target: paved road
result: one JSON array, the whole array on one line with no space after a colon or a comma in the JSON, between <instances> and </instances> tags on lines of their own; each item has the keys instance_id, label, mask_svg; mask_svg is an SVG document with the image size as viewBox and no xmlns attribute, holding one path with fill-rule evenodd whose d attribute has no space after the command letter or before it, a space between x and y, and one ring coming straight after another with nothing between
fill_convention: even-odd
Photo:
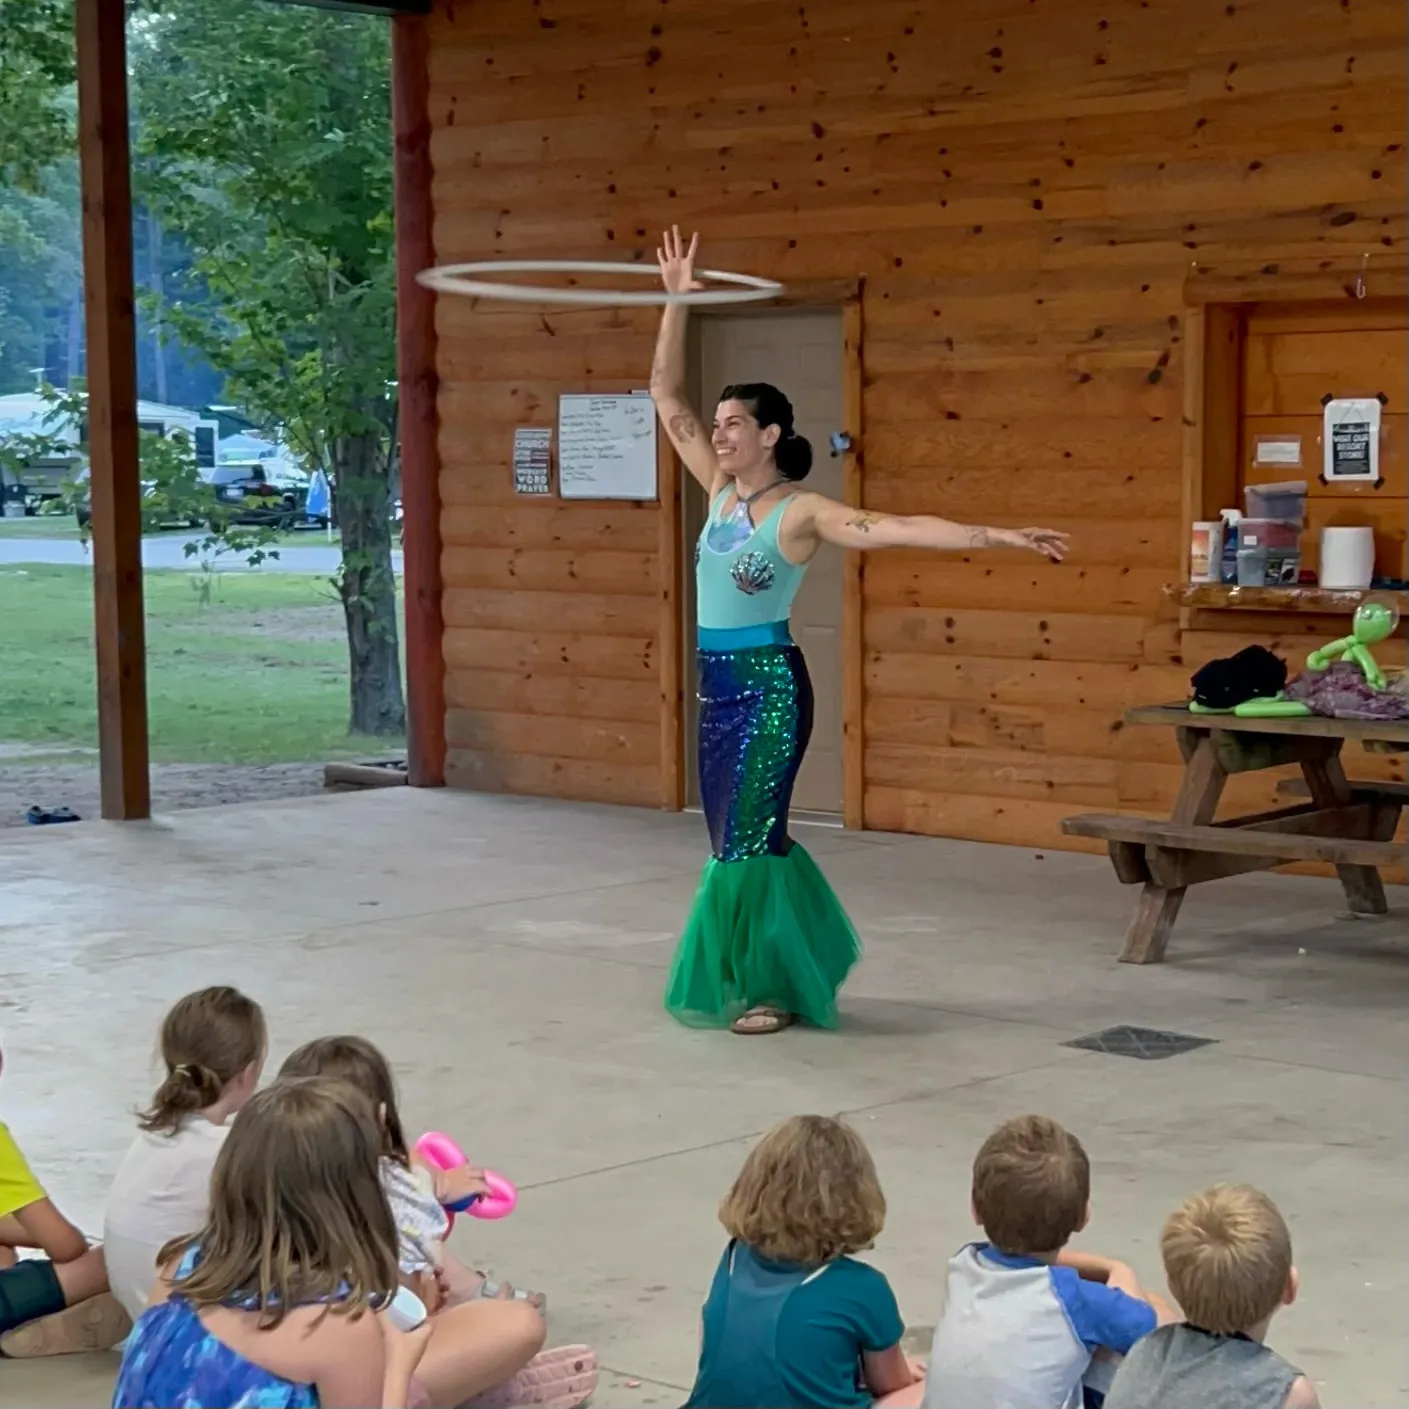
<instances>
[{"instance_id":1,"label":"paved road","mask_svg":"<svg viewBox=\"0 0 1409 1409\"><path fill-rule=\"evenodd\" d=\"M40 564L85 566L91 564L91 555L81 542L63 539L7 538L0 535L0 565ZM262 564L262 570L331 575L340 564L340 549L310 535L309 544L280 545L278 558ZM199 570L199 559L185 557L184 550L185 538L179 534L143 539L143 564L146 569ZM249 570L235 555L226 555L219 566L221 571ZM403 554L397 550L393 555L394 568L399 574L403 569Z\"/></svg>"}]
</instances>

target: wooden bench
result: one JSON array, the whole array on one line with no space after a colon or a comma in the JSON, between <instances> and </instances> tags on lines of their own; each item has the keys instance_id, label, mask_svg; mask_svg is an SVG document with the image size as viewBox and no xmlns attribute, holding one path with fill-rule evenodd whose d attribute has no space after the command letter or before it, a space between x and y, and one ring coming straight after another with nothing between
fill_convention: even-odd
<instances>
[{"instance_id":1,"label":"wooden bench","mask_svg":"<svg viewBox=\"0 0 1409 1409\"><path fill-rule=\"evenodd\" d=\"M1160 962L1188 886L1301 861L1334 864L1353 913L1386 914L1388 906L1379 869L1403 862L1405 849L1393 841L1401 813L1409 801L1409 784L1348 782L1338 756L1347 740L1397 751L1409 750L1409 723L1298 718L1250 719L1192 714L1186 708L1163 706L1129 711L1126 723L1172 726L1185 762L1184 779L1169 820L1109 814L1083 814L1063 820L1064 834L1104 841L1119 881L1144 888L1120 955L1124 962ZM1310 798L1308 802L1217 822L1212 819L1229 775L1299 764L1303 778L1278 785L1279 793Z\"/></svg>"},{"instance_id":2,"label":"wooden bench","mask_svg":"<svg viewBox=\"0 0 1409 1409\"><path fill-rule=\"evenodd\" d=\"M1370 782L1350 781L1351 798L1360 801L1396 802L1401 806L1409 805L1409 782ZM1288 778L1277 782L1276 793L1281 796L1306 797L1311 796L1309 784L1302 778Z\"/></svg>"},{"instance_id":3,"label":"wooden bench","mask_svg":"<svg viewBox=\"0 0 1409 1409\"><path fill-rule=\"evenodd\" d=\"M1403 848L1391 841L1375 840L1380 824L1377 803L1365 800L1342 808L1291 807L1228 822L1200 825L1185 824L1113 814L1082 814L1063 821L1065 833L1108 841L1119 879L1130 884L1154 881L1163 886L1181 886L1272 868L1293 861L1317 861L1336 865L1389 866L1403 859ZM1227 854L1236 845L1239 855Z\"/></svg>"}]
</instances>

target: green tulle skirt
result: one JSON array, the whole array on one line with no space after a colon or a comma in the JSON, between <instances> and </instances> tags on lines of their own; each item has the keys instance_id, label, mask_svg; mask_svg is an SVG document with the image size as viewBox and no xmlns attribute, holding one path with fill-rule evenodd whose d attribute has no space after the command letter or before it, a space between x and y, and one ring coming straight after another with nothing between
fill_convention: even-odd
<instances>
[{"instance_id":1,"label":"green tulle skirt","mask_svg":"<svg viewBox=\"0 0 1409 1409\"><path fill-rule=\"evenodd\" d=\"M860 954L859 938L839 901L810 855L787 835L792 790L812 728L813 694L802 653L789 641L734 650L702 650L699 655L701 801L710 833L711 854L674 958L665 995L665 1008L681 1022L696 1027L726 1027L753 1006L773 1006L821 1028L837 1026L836 994Z\"/></svg>"},{"instance_id":2,"label":"green tulle skirt","mask_svg":"<svg viewBox=\"0 0 1409 1409\"><path fill-rule=\"evenodd\" d=\"M837 992L862 951L859 939L841 904L813 859L796 843L786 855L764 855L732 862L709 859L672 965L664 1004L678 1021L694 1027L726 1027L753 1006L770 1005L792 1013L800 1021L824 1028L837 1027Z\"/></svg>"}]
</instances>

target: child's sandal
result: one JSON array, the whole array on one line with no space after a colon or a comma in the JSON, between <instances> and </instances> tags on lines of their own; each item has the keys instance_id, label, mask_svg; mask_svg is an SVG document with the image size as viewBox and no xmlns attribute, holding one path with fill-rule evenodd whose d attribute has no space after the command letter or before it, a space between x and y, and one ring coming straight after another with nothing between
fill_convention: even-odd
<instances>
[{"instance_id":1,"label":"child's sandal","mask_svg":"<svg viewBox=\"0 0 1409 1409\"><path fill-rule=\"evenodd\" d=\"M596 1354L588 1346L577 1345L560 1347L541 1352L511 1379L467 1401L463 1409L508 1409L512 1406L533 1406L537 1409L579 1409L590 1400L598 1384L599 1372Z\"/></svg>"}]
</instances>

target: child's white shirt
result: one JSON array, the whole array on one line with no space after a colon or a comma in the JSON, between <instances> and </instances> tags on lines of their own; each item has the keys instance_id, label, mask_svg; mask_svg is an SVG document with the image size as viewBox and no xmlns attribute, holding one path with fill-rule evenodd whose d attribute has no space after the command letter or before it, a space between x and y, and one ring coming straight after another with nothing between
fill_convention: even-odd
<instances>
[{"instance_id":1,"label":"child's white shirt","mask_svg":"<svg viewBox=\"0 0 1409 1409\"><path fill-rule=\"evenodd\" d=\"M440 1264L442 1245L450 1229L450 1218L435 1196L433 1178L429 1170L418 1164L407 1167L394 1159L384 1158L380 1161L381 1181L390 1206L398 1236L400 1272L404 1275L411 1275L432 1269Z\"/></svg>"}]
</instances>

